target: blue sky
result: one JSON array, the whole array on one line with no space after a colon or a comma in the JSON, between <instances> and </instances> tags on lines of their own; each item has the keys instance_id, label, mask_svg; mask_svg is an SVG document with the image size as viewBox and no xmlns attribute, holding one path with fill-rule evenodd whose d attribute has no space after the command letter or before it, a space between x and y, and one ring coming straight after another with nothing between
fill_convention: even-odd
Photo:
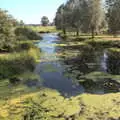
<instances>
[{"instance_id":1,"label":"blue sky","mask_svg":"<svg viewBox=\"0 0 120 120\"><path fill-rule=\"evenodd\" d=\"M43 15L44 17L44 15L49 17L50 21L52 21L55 15L56 11L60 4L64 3L67 0L0 0L0 8L10 11L8 12L13 15L16 19L21 20L22 20L26 23L28 24L33 23L40 23L40 20Z\"/></svg>"}]
</instances>

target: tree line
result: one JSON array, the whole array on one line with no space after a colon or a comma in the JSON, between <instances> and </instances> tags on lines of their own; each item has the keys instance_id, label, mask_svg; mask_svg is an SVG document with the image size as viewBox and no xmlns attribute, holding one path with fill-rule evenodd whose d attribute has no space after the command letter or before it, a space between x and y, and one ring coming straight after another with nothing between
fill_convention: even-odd
<instances>
[{"instance_id":1,"label":"tree line","mask_svg":"<svg viewBox=\"0 0 120 120\"><path fill-rule=\"evenodd\" d=\"M106 0L104 5L104 3L103 0L68 0L66 4L61 4L57 10L55 18L55 24L57 28L58 29L62 30L65 35L67 31L76 31L76 35L78 36L80 32L85 33L90 33L92 34L92 38L94 38L95 34L98 34L102 32L107 32L111 33L115 35L120 31L120 0Z\"/></svg>"}]
</instances>

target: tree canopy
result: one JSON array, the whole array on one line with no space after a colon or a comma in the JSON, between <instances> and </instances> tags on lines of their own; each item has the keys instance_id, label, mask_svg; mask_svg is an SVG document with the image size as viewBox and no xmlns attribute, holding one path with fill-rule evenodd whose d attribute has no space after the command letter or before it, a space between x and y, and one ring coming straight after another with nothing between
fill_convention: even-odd
<instances>
[{"instance_id":1,"label":"tree canopy","mask_svg":"<svg viewBox=\"0 0 120 120\"><path fill-rule=\"evenodd\" d=\"M14 18L13 20L13 17L6 12L8 11L4 11L0 9L0 51L8 50L12 48L15 44L15 37L14 30L15 22L16 22Z\"/></svg>"},{"instance_id":2,"label":"tree canopy","mask_svg":"<svg viewBox=\"0 0 120 120\"><path fill-rule=\"evenodd\" d=\"M120 32L120 0L106 0L108 11L107 15L108 19L109 30L110 32L111 33L115 35L116 35L119 30Z\"/></svg>"},{"instance_id":3,"label":"tree canopy","mask_svg":"<svg viewBox=\"0 0 120 120\"><path fill-rule=\"evenodd\" d=\"M84 32L90 32L92 33L92 37L94 37L94 34L100 32L100 30L102 27L103 23L105 20L105 11L103 10L101 0L67 0L69 1L65 4L60 6L57 11L56 14L55 20L55 24L58 29L66 30L71 28L72 29L76 30L78 36L79 31Z\"/></svg>"},{"instance_id":4,"label":"tree canopy","mask_svg":"<svg viewBox=\"0 0 120 120\"><path fill-rule=\"evenodd\" d=\"M47 16L43 16L41 19L41 22L43 26L47 26L49 24L49 20Z\"/></svg>"}]
</instances>

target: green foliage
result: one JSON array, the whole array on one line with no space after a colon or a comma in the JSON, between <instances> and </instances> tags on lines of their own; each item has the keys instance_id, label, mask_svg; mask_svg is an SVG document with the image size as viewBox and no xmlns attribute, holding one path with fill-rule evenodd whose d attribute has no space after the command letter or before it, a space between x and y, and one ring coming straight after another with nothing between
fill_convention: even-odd
<instances>
[{"instance_id":1,"label":"green foliage","mask_svg":"<svg viewBox=\"0 0 120 120\"><path fill-rule=\"evenodd\" d=\"M24 87L20 86L16 88L16 93L15 91L13 96L18 93L19 92L21 92L21 96L19 99L19 97L15 99L14 97L10 100L10 104L5 104L5 105L0 103L0 104L2 111L0 111L0 117L4 120L23 120L67 120L65 119L71 120L69 119L78 120L85 120L94 119L98 120L115 119L119 119L119 113L120 109L119 104L120 94L115 94L99 95L83 94L75 97L69 98L65 98L61 96L60 95L57 91L52 90L48 89L41 90L38 92L33 91L33 92L28 93L25 91L30 91ZM26 92L27 94L22 94L24 89L24 93ZM9 83L4 83L4 85L5 85ZM2 86L2 90L6 90L3 88ZM9 91L5 91L6 94ZM113 109L110 108L115 108Z\"/></svg>"},{"instance_id":2,"label":"green foliage","mask_svg":"<svg viewBox=\"0 0 120 120\"><path fill-rule=\"evenodd\" d=\"M120 7L120 1L118 0L111 0L113 1L109 0L106 0L108 9L107 18L108 16L108 22L110 34L111 32L113 35L117 35L117 31L118 33L120 30L120 18L119 20L120 16L120 13L119 15L120 9L119 5Z\"/></svg>"},{"instance_id":3,"label":"green foliage","mask_svg":"<svg viewBox=\"0 0 120 120\"><path fill-rule=\"evenodd\" d=\"M79 102L78 100L74 101L74 99L65 99L61 96L60 95L60 94L55 91L51 90L47 90L47 89L42 91L37 95L39 96L36 96L32 99L28 99L27 102L29 107L27 109L24 115L24 119L26 117L27 119L30 118L34 120L39 119L44 120L46 119L53 120L51 119L56 120L62 120L69 118L73 116L75 118L80 111Z\"/></svg>"},{"instance_id":4,"label":"green foliage","mask_svg":"<svg viewBox=\"0 0 120 120\"><path fill-rule=\"evenodd\" d=\"M64 25L63 21L64 22L63 18L64 20L64 14L63 16L64 10L64 5L63 4L60 6L59 7L56 14L55 20L55 24L58 30L59 29L63 29Z\"/></svg>"},{"instance_id":5,"label":"green foliage","mask_svg":"<svg viewBox=\"0 0 120 120\"><path fill-rule=\"evenodd\" d=\"M21 50L29 50L29 49L34 47L34 45L32 43L28 42L23 42L25 43L20 43L19 46Z\"/></svg>"},{"instance_id":6,"label":"green foliage","mask_svg":"<svg viewBox=\"0 0 120 120\"><path fill-rule=\"evenodd\" d=\"M120 47L119 44L120 46L120 41L118 40L107 40L97 39L93 39L95 40L90 40L84 41L87 43L91 45L95 48L98 49L105 48L109 48L114 47L119 48Z\"/></svg>"},{"instance_id":7,"label":"green foliage","mask_svg":"<svg viewBox=\"0 0 120 120\"><path fill-rule=\"evenodd\" d=\"M31 29L36 32L41 33L55 33L59 31L57 31L55 26L26 26L30 29Z\"/></svg>"},{"instance_id":8,"label":"green foliage","mask_svg":"<svg viewBox=\"0 0 120 120\"><path fill-rule=\"evenodd\" d=\"M24 73L19 75L14 75L13 77L9 78L9 83L13 84L11 85L16 85L17 83L17 85L21 83L22 85L22 83L27 85L27 84L31 86L32 88L32 86L35 87L36 87L38 84L40 88L41 83L39 83L43 81L40 80L40 76L32 72L28 71Z\"/></svg>"},{"instance_id":9,"label":"green foliage","mask_svg":"<svg viewBox=\"0 0 120 120\"><path fill-rule=\"evenodd\" d=\"M0 56L0 79L2 78L6 78L14 76L14 75L24 73L26 71L33 71L35 66L36 60L39 58L40 52L37 48L35 49L36 48L32 48L26 51L23 51L19 53L15 53L3 55Z\"/></svg>"},{"instance_id":10,"label":"green foliage","mask_svg":"<svg viewBox=\"0 0 120 120\"><path fill-rule=\"evenodd\" d=\"M35 48L37 50L37 47L35 47L35 45L33 44L34 41L30 41L30 40L23 40L17 43L16 47L16 46L14 51L16 51L16 52L21 52L25 50L30 50L31 48ZM36 41L36 40L35 41Z\"/></svg>"},{"instance_id":11,"label":"green foliage","mask_svg":"<svg viewBox=\"0 0 120 120\"><path fill-rule=\"evenodd\" d=\"M43 26L47 26L49 24L49 20L47 16L43 16L41 19L41 22Z\"/></svg>"},{"instance_id":12,"label":"green foliage","mask_svg":"<svg viewBox=\"0 0 120 120\"><path fill-rule=\"evenodd\" d=\"M0 67L1 65L0 70L0 74L1 78L7 77L7 78L12 76L16 74L20 74L21 72L25 72L27 70L33 70L34 66L35 62L34 64L34 59L26 53L22 53L22 54L20 53L19 55L13 54L11 58L11 56L8 56L8 58L1 58L0 61Z\"/></svg>"},{"instance_id":13,"label":"green foliage","mask_svg":"<svg viewBox=\"0 0 120 120\"><path fill-rule=\"evenodd\" d=\"M14 21L13 17L8 14L7 13L7 12L0 9L0 52L5 51L9 51L14 48L16 41L14 31Z\"/></svg>"},{"instance_id":14,"label":"green foliage","mask_svg":"<svg viewBox=\"0 0 120 120\"><path fill-rule=\"evenodd\" d=\"M16 35L18 40L39 40L41 38L39 34L35 32L28 28L24 27L18 27L15 29L15 33Z\"/></svg>"},{"instance_id":15,"label":"green foliage","mask_svg":"<svg viewBox=\"0 0 120 120\"><path fill-rule=\"evenodd\" d=\"M95 33L99 33L101 31L102 27L105 27L105 14L102 8L101 0L88 0L90 1L82 0L79 1L75 0L68 0L66 4L64 5L62 5L58 8L55 19L55 24L58 29L62 29L64 34L66 34L66 30L71 31L76 31L76 35L78 36L80 31L83 32L90 32L92 33L92 37L94 37Z\"/></svg>"},{"instance_id":16,"label":"green foliage","mask_svg":"<svg viewBox=\"0 0 120 120\"><path fill-rule=\"evenodd\" d=\"M120 58L120 48L109 48L107 51L107 52L109 56L110 57L114 58L115 60L115 58L118 59Z\"/></svg>"}]
</instances>

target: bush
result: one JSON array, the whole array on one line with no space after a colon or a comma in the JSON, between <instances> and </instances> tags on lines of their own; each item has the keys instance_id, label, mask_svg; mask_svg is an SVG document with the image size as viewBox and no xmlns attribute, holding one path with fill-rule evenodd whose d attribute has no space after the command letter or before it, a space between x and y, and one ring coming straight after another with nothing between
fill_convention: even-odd
<instances>
[{"instance_id":1,"label":"bush","mask_svg":"<svg viewBox=\"0 0 120 120\"><path fill-rule=\"evenodd\" d=\"M18 45L16 45L15 51L19 52L25 50L29 50L31 48L36 48L33 43L25 41L25 42L18 43Z\"/></svg>"},{"instance_id":2,"label":"bush","mask_svg":"<svg viewBox=\"0 0 120 120\"><path fill-rule=\"evenodd\" d=\"M16 46L15 47L13 52L16 52L14 51L19 52L26 50L28 50L28 51L32 48L36 50L40 51L40 49L36 47L33 43L33 41L28 40L26 41L22 41L18 42Z\"/></svg>"},{"instance_id":3,"label":"bush","mask_svg":"<svg viewBox=\"0 0 120 120\"><path fill-rule=\"evenodd\" d=\"M39 40L41 38L39 34L35 32L28 28L24 27L18 27L17 29L16 27L15 33L17 37L18 35L17 39L20 40Z\"/></svg>"},{"instance_id":4,"label":"bush","mask_svg":"<svg viewBox=\"0 0 120 120\"><path fill-rule=\"evenodd\" d=\"M18 46L20 46L20 49L24 50L28 50L34 46L33 44L29 42L24 42L26 43L22 43Z\"/></svg>"},{"instance_id":5,"label":"bush","mask_svg":"<svg viewBox=\"0 0 120 120\"><path fill-rule=\"evenodd\" d=\"M33 71L35 66L36 60L38 59L40 51L36 48L31 48L30 50L21 52L20 53L16 53L5 55L0 57L0 79L4 78L8 78L14 76L14 75L18 75L25 72L26 71Z\"/></svg>"},{"instance_id":6,"label":"bush","mask_svg":"<svg viewBox=\"0 0 120 120\"><path fill-rule=\"evenodd\" d=\"M109 48L107 51L108 56L112 58L117 59L119 60L120 58L120 48Z\"/></svg>"},{"instance_id":7,"label":"bush","mask_svg":"<svg viewBox=\"0 0 120 120\"><path fill-rule=\"evenodd\" d=\"M42 82L42 81L40 81L40 76L32 72L29 72L29 71L26 72L19 75L15 75L15 76L13 76L9 79L9 83L11 83L12 85L16 85L16 84L22 83L27 85L29 85L29 84L35 83L33 84L33 87L34 85L37 86L37 85L40 85L40 82ZM36 84L36 85L35 84Z\"/></svg>"},{"instance_id":8,"label":"bush","mask_svg":"<svg viewBox=\"0 0 120 120\"><path fill-rule=\"evenodd\" d=\"M109 48L107 51L108 58L107 61L107 67L109 68L108 71L109 73L114 74L120 74L120 66L119 68L120 64L120 48Z\"/></svg>"}]
</instances>

